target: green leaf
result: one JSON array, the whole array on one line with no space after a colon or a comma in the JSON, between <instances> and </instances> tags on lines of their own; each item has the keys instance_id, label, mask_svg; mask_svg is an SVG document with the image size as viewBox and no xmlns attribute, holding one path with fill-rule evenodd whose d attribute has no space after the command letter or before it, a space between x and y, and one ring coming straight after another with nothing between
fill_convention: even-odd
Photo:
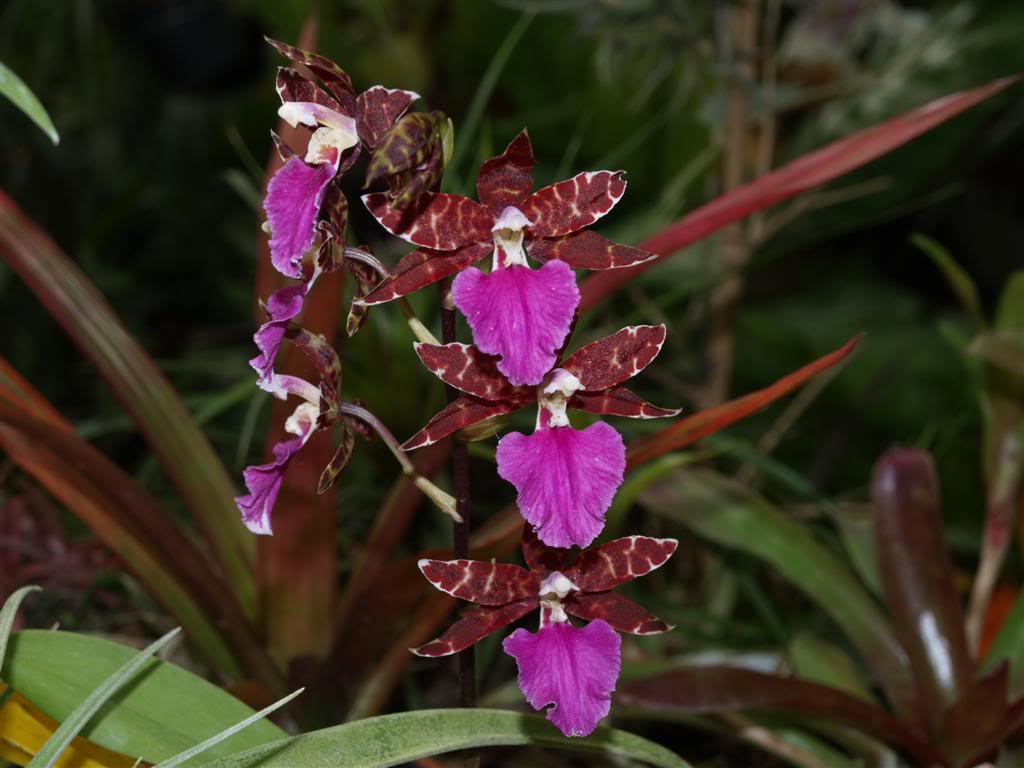
<instances>
[{"instance_id":1,"label":"green leaf","mask_svg":"<svg viewBox=\"0 0 1024 768\"><path fill-rule=\"evenodd\" d=\"M91 691L86 696L67 717L61 719L61 723L28 764L28 768L50 768L79 733L116 692L138 674L154 654L169 643L180 631L180 627L170 631L141 651L136 653Z\"/></svg>"},{"instance_id":2,"label":"green leaf","mask_svg":"<svg viewBox=\"0 0 1024 768\"><path fill-rule=\"evenodd\" d=\"M6 601L0 611L0 669L2 669L9 638L14 620L21 603L28 594L42 589L38 586L30 585L21 588L13 593Z\"/></svg>"},{"instance_id":3,"label":"green leaf","mask_svg":"<svg viewBox=\"0 0 1024 768\"><path fill-rule=\"evenodd\" d=\"M119 692L102 712L85 728L81 735L110 750L143 758L148 762L167 760L252 715L254 711L218 687L173 664L153 659L130 687ZM97 638L66 632L31 630L14 634L2 678L50 717L64 721L84 697L135 655L133 649ZM262 720L209 749L210 760L281 739L287 734L268 720Z\"/></svg>"},{"instance_id":4,"label":"green leaf","mask_svg":"<svg viewBox=\"0 0 1024 768\"><path fill-rule=\"evenodd\" d=\"M55 145L59 143L59 135L43 105L27 86L15 73L2 63L0 63L0 94L8 99L36 124L40 129L44 131Z\"/></svg>"},{"instance_id":5,"label":"green leaf","mask_svg":"<svg viewBox=\"0 0 1024 768\"><path fill-rule=\"evenodd\" d=\"M910 242L927 255L942 272L961 305L970 316L977 329L985 329L987 325L981 305L976 286L972 279L958 264L946 248L936 241L922 234L916 233L911 236Z\"/></svg>"},{"instance_id":6,"label":"green leaf","mask_svg":"<svg viewBox=\"0 0 1024 768\"><path fill-rule=\"evenodd\" d=\"M999 331L1024 331L1024 270L1020 270L1011 274L1004 285L995 314L994 328Z\"/></svg>"},{"instance_id":7,"label":"green leaf","mask_svg":"<svg viewBox=\"0 0 1024 768\"><path fill-rule=\"evenodd\" d=\"M161 762L156 768L175 768L190 759L209 750L213 747L229 738L233 735L256 723L290 702L303 692L305 688L301 688L236 724L166 761Z\"/></svg>"},{"instance_id":8,"label":"green leaf","mask_svg":"<svg viewBox=\"0 0 1024 768\"><path fill-rule=\"evenodd\" d=\"M379 716L313 732L270 744L207 764L205 768L295 768L384 768L455 750L492 746L530 745L625 757L664 768L688 768L689 764L667 749L644 738L616 729L602 727L586 738L564 738L552 724L538 716L498 710L476 709L436 709Z\"/></svg>"},{"instance_id":9,"label":"green leaf","mask_svg":"<svg viewBox=\"0 0 1024 768\"><path fill-rule=\"evenodd\" d=\"M842 648L807 633L800 633L790 641L788 651L796 672L801 678L837 689L861 699L874 703L875 701L855 662Z\"/></svg>"},{"instance_id":10,"label":"green leaf","mask_svg":"<svg viewBox=\"0 0 1024 768\"><path fill-rule=\"evenodd\" d=\"M906 653L900 645L879 606L863 588L851 571L834 553L815 538L808 529L753 493L709 472L681 472L665 478L640 497L644 505L682 523L699 535L721 545L736 549L758 558L772 566L816 603L844 632L879 676L896 711L913 711L915 690Z\"/></svg>"}]
</instances>

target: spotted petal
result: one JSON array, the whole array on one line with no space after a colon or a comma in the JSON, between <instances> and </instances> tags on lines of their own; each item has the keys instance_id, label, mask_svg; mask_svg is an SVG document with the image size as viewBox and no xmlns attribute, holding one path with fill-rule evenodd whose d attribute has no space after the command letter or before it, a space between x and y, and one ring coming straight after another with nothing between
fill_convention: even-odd
<instances>
[{"instance_id":1,"label":"spotted petal","mask_svg":"<svg viewBox=\"0 0 1024 768\"><path fill-rule=\"evenodd\" d=\"M488 274L474 268L466 269L453 280L452 295L454 304L466 317L476 345L483 353L501 356L497 366L513 385L536 385L550 371L568 334L579 299L579 293L572 270L564 262L551 262L536 270L517 265L497 269Z\"/></svg>"},{"instance_id":2,"label":"spotted petal","mask_svg":"<svg viewBox=\"0 0 1024 768\"><path fill-rule=\"evenodd\" d=\"M678 548L678 541L674 539L662 539L636 535L614 540L582 552L564 573L583 592L602 592L647 574L664 564Z\"/></svg>"},{"instance_id":3,"label":"spotted petal","mask_svg":"<svg viewBox=\"0 0 1024 768\"><path fill-rule=\"evenodd\" d=\"M386 132L420 95L414 91L403 91L396 88L386 88L382 85L376 85L360 93L356 101L356 124L359 130L359 140L372 150Z\"/></svg>"},{"instance_id":4,"label":"spotted petal","mask_svg":"<svg viewBox=\"0 0 1024 768\"><path fill-rule=\"evenodd\" d=\"M518 207L530 193L533 183L531 175L534 163L533 149L525 128L508 146L502 154L489 159L481 166L477 181L478 198L496 217L508 206Z\"/></svg>"},{"instance_id":5,"label":"spotted petal","mask_svg":"<svg viewBox=\"0 0 1024 768\"><path fill-rule=\"evenodd\" d=\"M500 606L477 606L467 612L438 638L417 648L410 649L416 656L433 657L445 656L460 652L487 636L536 609L539 604L538 598L534 596Z\"/></svg>"},{"instance_id":6,"label":"spotted petal","mask_svg":"<svg viewBox=\"0 0 1024 768\"><path fill-rule=\"evenodd\" d=\"M495 358L482 353L475 346L458 343L439 345L416 343L415 351L426 368L447 384L476 397L490 401L504 400L517 395L526 395L522 388L513 386L497 369Z\"/></svg>"},{"instance_id":7,"label":"spotted petal","mask_svg":"<svg viewBox=\"0 0 1024 768\"><path fill-rule=\"evenodd\" d=\"M598 171L581 173L571 179L542 188L529 197L522 206L522 212L531 223L529 232L536 237L555 237L570 234L592 224L611 210L625 192L626 184L623 172Z\"/></svg>"},{"instance_id":8,"label":"spotted petal","mask_svg":"<svg viewBox=\"0 0 1024 768\"><path fill-rule=\"evenodd\" d=\"M627 327L613 334L586 345L567 358L560 366L580 379L582 389L586 391L600 391L624 382L636 375L652 362L659 353L666 338L666 327L662 325L654 326L643 325Z\"/></svg>"},{"instance_id":9,"label":"spotted petal","mask_svg":"<svg viewBox=\"0 0 1024 768\"><path fill-rule=\"evenodd\" d=\"M658 634L671 630L672 626L654 616L637 603L615 592L603 592L587 594L570 594L564 602L565 612L582 619L591 621L598 619L605 621L617 630L636 635Z\"/></svg>"},{"instance_id":10,"label":"spotted petal","mask_svg":"<svg viewBox=\"0 0 1024 768\"><path fill-rule=\"evenodd\" d=\"M545 262L554 259L564 261L574 268L580 269L597 270L617 269L643 263L657 258L657 256L637 248L612 242L592 231L587 230L566 236L553 238L536 238L529 241L528 248L530 257L536 261Z\"/></svg>"},{"instance_id":11,"label":"spotted petal","mask_svg":"<svg viewBox=\"0 0 1024 768\"><path fill-rule=\"evenodd\" d=\"M488 242L471 244L453 251L441 251L422 248L409 253L396 264L391 274L362 299L362 304L369 305L384 303L406 295L458 272L477 262L491 252L493 246Z\"/></svg>"},{"instance_id":12,"label":"spotted petal","mask_svg":"<svg viewBox=\"0 0 1024 768\"><path fill-rule=\"evenodd\" d=\"M596 620L579 630L567 622L550 623L534 634L520 628L502 642L505 652L516 659L519 670L519 686L530 705L538 711L552 704L546 716L565 736L587 736L594 730L599 720L609 713L611 694L615 689L621 665L621 639L605 621Z\"/></svg>"},{"instance_id":13,"label":"spotted petal","mask_svg":"<svg viewBox=\"0 0 1024 768\"><path fill-rule=\"evenodd\" d=\"M574 409L596 414L616 415L631 418L645 419L671 417L678 415L682 409L669 409L656 406L646 401L624 386L617 386L598 392L577 392L569 400L568 407Z\"/></svg>"},{"instance_id":14,"label":"spotted petal","mask_svg":"<svg viewBox=\"0 0 1024 768\"><path fill-rule=\"evenodd\" d=\"M417 563L422 573L436 588L453 596L477 604L494 606L503 605L532 596L536 597L540 587L540 579L535 575L518 565L459 559L450 561L423 559Z\"/></svg>"},{"instance_id":15,"label":"spotted petal","mask_svg":"<svg viewBox=\"0 0 1024 768\"><path fill-rule=\"evenodd\" d=\"M304 253L313 245L316 222L327 187L336 172L330 164L309 165L297 156L293 156L274 174L268 186L264 204L271 230L270 248L272 264L280 272L289 277L297 278L301 276L301 264Z\"/></svg>"},{"instance_id":16,"label":"spotted petal","mask_svg":"<svg viewBox=\"0 0 1024 768\"><path fill-rule=\"evenodd\" d=\"M493 402L467 395L458 398L433 417L427 425L401 445L403 450L410 451L430 445L460 430L490 418L508 413L524 406L532 400L532 395Z\"/></svg>"},{"instance_id":17,"label":"spotted petal","mask_svg":"<svg viewBox=\"0 0 1024 768\"><path fill-rule=\"evenodd\" d=\"M517 502L522 515L533 527L541 541L552 547L588 546L604 527L604 515L623 480L625 467L625 448L622 438L613 428L602 422L598 422L580 431L571 427L539 428L530 436L512 432L502 438L497 449L498 475L515 486L518 492Z\"/></svg>"},{"instance_id":18,"label":"spotted petal","mask_svg":"<svg viewBox=\"0 0 1024 768\"><path fill-rule=\"evenodd\" d=\"M404 209L393 208L387 194L375 192L362 197L367 208L383 227L393 234L413 244L442 251L449 251L484 240L490 241L494 218L484 206L466 197L450 194L430 192L422 195L416 203Z\"/></svg>"}]
</instances>

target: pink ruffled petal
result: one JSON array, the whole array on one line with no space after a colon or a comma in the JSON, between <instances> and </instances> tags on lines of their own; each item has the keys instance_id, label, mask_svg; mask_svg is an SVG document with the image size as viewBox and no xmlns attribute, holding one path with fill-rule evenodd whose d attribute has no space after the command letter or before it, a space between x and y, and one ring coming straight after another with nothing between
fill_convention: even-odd
<instances>
[{"instance_id":1,"label":"pink ruffled petal","mask_svg":"<svg viewBox=\"0 0 1024 768\"><path fill-rule=\"evenodd\" d=\"M266 464L247 467L242 474L248 494L234 498L244 523L254 534L272 535L271 513L281 486L285 472L292 458L305 444L315 430L318 411L315 405L303 402L288 421L285 428L296 436L275 445L273 449L274 460Z\"/></svg>"},{"instance_id":2,"label":"pink ruffled petal","mask_svg":"<svg viewBox=\"0 0 1024 768\"><path fill-rule=\"evenodd\" d=\"M503 641L504 651L516 659L519 670L519 685L526 699L534 709L540 710L549 705L555 705L547 711L547 717L565 736L587 736L594 730L599 720L609 713L611 694L615 688L621 665L620 652L621 640L615 631L604 620L595 620L579 630L567 622L552 623L542 628L535 634L519 628Z\"/></svg>"},{"instance_id":3,"label":"pink ruffled petal","mask_svg":"<svg viewBox=\"0 0 1024 768\"><path fill-rule=\"evenodd\" d=\"M268 186L264 204L271 230L270 248L272 264L281 273L294 278L301 278L301 264L303 255L313 244L316 222L327 187L336 172L330 164L310 165L294 155L273 176Z\"/></svg>"},{"instance_id":4,"label":"pink ruffled petal","mask_svg":"<svg viewBox=\"0 0 1024 768\"><path fill-rule=\"evenodd\" d=\"M582 430L576 430L571 427L538 428L532 435L511 432L500 440L497 450L498 475L515 486L518 492L517 502L522 515L530 523L542 542L551 547L588 546L603 529L605 514L623 480L625 467L625 445L620 435L604 422L597 422Z\"/></svg>"},{"instance_id":5,"label":"pink ruffled petal","mask_svg":"<svg viewBox=\"0 0 1024 768\"><path fill-rule=\"evenodd\" d=\"M252 337L260 353L248 361L250 365L258 374L257 386L281 399L285 398L287 394L277 380L273 368L289 322L301 312L305 297L312 283L311 281L296 285L290 285L278 290L271 295L265 306L269 318Z\"/></svg>"},{"instance_id":6,"label":"pink ruffled petal","mask_svg":"<svg viewBox=\"0 0 1024 768\"><path fill-rule=\"evenodd\" d=\"M453 302L467 318L477 347L484 353L502 357L497 366L513 385L536 385L555 363L557 353L567 336L580 296L572 269L561 261L552 261L536 270L517 265L497 269L488 274L474 268L466 269L455 278L452 289Z\"/></svg>"}]
</instances>

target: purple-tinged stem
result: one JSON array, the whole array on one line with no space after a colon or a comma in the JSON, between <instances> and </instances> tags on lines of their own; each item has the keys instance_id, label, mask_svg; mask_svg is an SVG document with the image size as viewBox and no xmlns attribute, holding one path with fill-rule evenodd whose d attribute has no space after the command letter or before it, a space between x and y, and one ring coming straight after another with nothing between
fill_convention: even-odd
<instances>
[{"instance_id":1,"label":"purple-tinged stem","mask_svg":"<svg viewBox=\"0 0 1024 768\"><path fill-rule=\"evenodd\" d=\"M453 551L455 559L467 559L469 554L470 518L470 491L467 444L453 437L452 459L453 480L457 514L462 519L453 523ZM471 647L458 654L459 698L461 707L476 707L475 649ZM456 320L455 311L450 302L449 285L446 280L440 286L441 302L442 339L445 344L456 342ZM460 396L455 388L445 385L449 404Z\"/></svg>"}]
</instances>

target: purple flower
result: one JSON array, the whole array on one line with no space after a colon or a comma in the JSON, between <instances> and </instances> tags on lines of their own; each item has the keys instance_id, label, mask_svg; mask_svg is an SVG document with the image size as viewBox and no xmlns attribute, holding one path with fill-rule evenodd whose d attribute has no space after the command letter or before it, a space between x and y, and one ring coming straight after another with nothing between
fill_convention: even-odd
<instances>
[{"instance_id":1,"label":"purple flower","mask_svg":"<svg viewBox=\"0 0 1024 768\"><path fill-rule=\"evenodd\" d=\"M259 353L249 361L250 366L258 373L258 386L280 399L286 399L288 392L281 384L277 375L274 371L274 364L289 325L301 312L305 298L320 274L320 268L314 265L307 280L302 283L285 286L272 293L263 307L269 319L257 330L253 337Z\"/></svg>"}]
</instances>

